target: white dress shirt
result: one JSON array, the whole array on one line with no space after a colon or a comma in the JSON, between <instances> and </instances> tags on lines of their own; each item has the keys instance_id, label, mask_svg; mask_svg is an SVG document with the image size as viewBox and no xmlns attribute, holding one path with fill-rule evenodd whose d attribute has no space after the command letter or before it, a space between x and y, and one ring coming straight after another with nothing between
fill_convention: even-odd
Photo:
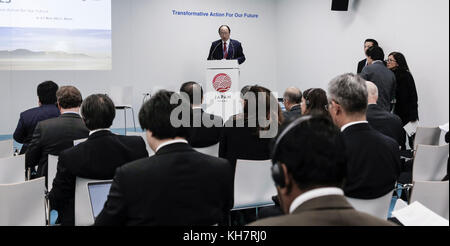
<instances>
[{"instance_id":1,"label":"white dress shirt","mask_svg":"<svg viewBox=\"0 0 450 246\"><path fill-rule=\"evenodd\" d=\"M163 143L157 147L155 153L159 151L160 148L161 150L161 148L166 146L169 145L177 143L183 143L188 144L188 141L184 139L180 139L178 140L171 140L164 143Z\"/></svg>"},{"instance_id":2,"label":"white dress shirt","mask_svg":"<svg viewBox=\"0 0 450 246\"><path fill-rule=\"evenodd\" d=\"M341 127L341 132L342 132L347 128L353 125L365 123L369 124L368 123L368 121L354 121L356 122L351 122Z\"/></svg>"},{"instance_id":3,"label":"white dress shirt","mask_svg":"<svg viewBox=\"0 0 450 246\"><path fill-rule=\"evenodd\" d=\"M319 188L308 191L302 194L295 199L290 206L289 213L293 213L298 207L307 201L316 198L324 196L335 195L344 195L344 193L342 189L333 187L329 187L327 188Z\"/></svg>"},{"instance_id":4,"label":"white dress shirt","mask_svg":"<svg viewBox=\"0 0 450 246\"><path fill-rule=\"evenodd\" d=\"M229 39L225 42L222 40L222 49L224 44L225 43L226 43L226 47L227 49L226 50L228 54L230 42L230 39ZM224 53L225 55L225 50ZM230 55L229 53L228 56Z\"/></svg>"}]
</instances>

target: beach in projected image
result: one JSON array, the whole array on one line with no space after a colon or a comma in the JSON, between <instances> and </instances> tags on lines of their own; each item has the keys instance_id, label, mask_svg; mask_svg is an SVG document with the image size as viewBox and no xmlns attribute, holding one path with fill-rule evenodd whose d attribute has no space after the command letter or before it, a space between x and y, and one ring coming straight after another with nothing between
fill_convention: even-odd
<instances>
[{"instance_id":1,"label":"beach in projected image","mask_svg":"<svg viewBox=\"0 0 450 246\"><path fill-rule=\"evenodd\" d=\"M112 70L112 63L111 30L87 30L65 29L35 28L22 28L0 27L0 70Z\"/></svg>"}]
</instances>

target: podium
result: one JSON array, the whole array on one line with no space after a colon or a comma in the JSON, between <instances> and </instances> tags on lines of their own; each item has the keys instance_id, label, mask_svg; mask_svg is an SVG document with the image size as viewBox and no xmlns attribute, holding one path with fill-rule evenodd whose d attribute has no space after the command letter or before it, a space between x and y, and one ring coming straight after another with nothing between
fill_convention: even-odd
<instances>
[{"instance_id":1,"label":"podium","mask_svg":"<svg viewBox=\"0 0 450 246\"><path fill-rule=\"evenodd\" d=\"M208 113L220 116L223 118L224 122L231 116L242 112L242 106L240 102L240 68L237 60L213 60L211 61L207 61L206 78L203 88L205 88L204 97L204 103L206 106L205 111Z\"/></svg>"}]
</instances>

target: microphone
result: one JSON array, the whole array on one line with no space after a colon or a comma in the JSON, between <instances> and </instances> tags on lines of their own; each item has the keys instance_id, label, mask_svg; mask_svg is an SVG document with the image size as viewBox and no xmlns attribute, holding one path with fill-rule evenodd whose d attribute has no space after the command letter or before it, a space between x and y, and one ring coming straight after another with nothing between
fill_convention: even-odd
<instances>
[{"instance_id":1,"label":"microphone","mask_svg":"<svg viewBox=\"0 0 450 246\"><path fill-rule=\"evenodd\" d=\"M213 50L210 55L209 60L212 60L212 56L217 48L221 43L220 41Z\"/></svg>"}]
</instances>

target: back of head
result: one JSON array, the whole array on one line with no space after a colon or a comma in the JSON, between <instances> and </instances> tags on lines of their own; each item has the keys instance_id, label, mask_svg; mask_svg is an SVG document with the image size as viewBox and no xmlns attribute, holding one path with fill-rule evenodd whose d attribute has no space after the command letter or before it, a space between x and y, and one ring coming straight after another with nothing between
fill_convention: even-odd
<instances>
[{"instance_id":1,"label":"back of head","mask_svg":"<svg viewBox=\"0 0 450 246\"><path fill-rule=\"evenodd\" d=\"M57 100L56 95L57 90L58 92L58 86L55 82L51 81L46 81L44 82L39 84L37 88L37 93L40 103L44 105L49 104L56 104Z\"/></svg>"},{"instance_id":2,"label":"back of head","mask_svg":"<svg viewBox=\"0 0 450 246\"><path fill-rule=\"evenodd\" d=\"M302 97L302 93L300 89L293 87L291 87L287 89L286 90L283 97L284 97L285 101L286 99L288 103L293 104L300 104L301 102Z\"/></svg>"},{"instance_id":3,"label":"back of head","mask_svg":"<svg viewBox=\"0 0 450 246\"><path fill-rule=\"evenodd\" d=\"M76 108L80 107L80 106L82 102L82 96L80 92L76 87L72 86L64 86L59 88L56 94L57 100L58 103L61 108L66 109Z\"/></svg>"},{"instance_id":4,"label":"back of head","mask_svg":"<svg viewBox=\"0 0 450 246\"><path fill-rule=\"evenodd\" d=\"M101 94L97 94L87 97L83 102L81 108L81 114L85 123L87 128L92 131L93 130L105 128L109 128L112 124L115 117L116 110L113 102L107 95Z\"/></svg>"},{"instance_id":5,"label":"back of head","mask_svg":"<svg viewBox=\"0 0 450 246\"><path fill-rule=\"evenodd\" d=\"M329 114L328 113L326 109L328 104L328 101L326 93L323 89L319 88L313 88L315 89L310 89L306 91L305 92L303 96L304 96L306 105L306 114L308 114L312 111L321 112L325 114Z\"/></svg>"},{"instance_id":6,"label":"back of head","mask_svg":"<svg viewBox=\"0 0 450 246\"><path fill-rule=\"evenodd\" d=\"M366 52L367 57L370 57L373 61L377 61L378 60L383 61L385 56L384 52L382 48L378 46L371 46Z\"/></svg>"},{"instance_id":7,"label":"back of head","mask_svg":"<svg viewBox=\"0 0 450 246\"><path fill-rule=\"evenodd\" d=\"M200 84L190 81L192 82L187 82L183 84L180 88L180 94L183 96L187 96L189 101L191 105L198 105L202 104L203 94L203 90Z\"/></svg>"},{"instance_id":8,"label":"back of head","mask_svg":"<svg viewBox=\"0 0 450 246\"><path fill-rule=\"evenodd\" d=\"M378 87L373 83L369 81L366 81L366 83L368 94L368 102L371 104L376 104L378 97Z\"/></svg>"},{"instance_id":9,"label":"back of head","mask_svg":"<svg viewBox=\"0 0 450 246\"><path fill-rule=\"evenodd\" d=\"M251 87L244 97L244 118L246 119L253 118L257 119L256 123L258 128L261 129L260 123L264 120L274 121L280 124L283 120L282 111L277 99L273 95L270 90L264 87L255 85ZM265 114L261 113L265 112Z\"/></svg>"},{"instance_id":10,"label":"back of head","mask_svg":"<svg viewBox=\"0 0 450 246\"><path fill-rule=\"evenodd\" d=\"M359 76L351 73L347 73L339 76L333 79L329 84L328 89L328 93L329 99L334 101L342 107L347 114L365 114L367 110L368 100L368 94L367 90L366 81Z\"/></svg>"},{"instance_id":11,"label":"back of head","mask_svg":"<svg viewBox=\"0 0 450 246\"><path fill-rule=\"evenodd\" d=\"M341 187L345 173L345 163L343 147L340 136L340 131L329 118L322 115L312 115L312 118L302 121L301 118L305 119L305 116L296 120L302 122L289 130L283 135L283 133L292 122L288 122L284 123L279 137L282 137L279 141L277 148L272 157L275 162L284 163L287 167L288 171L292 176L299 188L303 190L307 190L312 188L328 186Z\"/></svg>"},{"instance_id":12,"label":"back of head","mask_svg":"<svg viewBox=\"0 0 450 246\"><path fill-rule=\"evenodd\" d=\"M181 107L185 107L189 108L189 105L185 105L179 94L164 90L157 92L157 93L141 107L139 114L139 121L142 129L151 131L154 137L160 140L167 139L172 139L178 137L186 137L186 129L183 127L174 127L171 120L172 113L176 108ZM180 119L179 116L181 115L176 115L174 120ZM171 103L171 98L177 102L175 103Z\"/></svg>"}]
</instances>

